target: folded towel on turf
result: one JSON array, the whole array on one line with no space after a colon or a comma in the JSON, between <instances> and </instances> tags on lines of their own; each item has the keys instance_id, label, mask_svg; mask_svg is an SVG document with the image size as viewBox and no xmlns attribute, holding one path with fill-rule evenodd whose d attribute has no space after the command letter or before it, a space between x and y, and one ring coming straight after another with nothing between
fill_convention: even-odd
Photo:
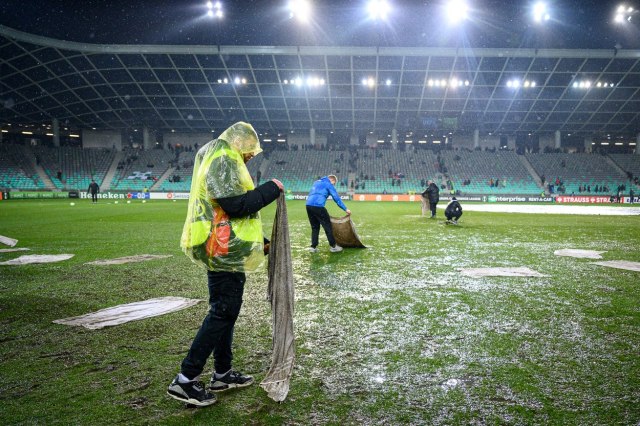
<instances>
[{"instance_id":1,"label":"folded towel on turf","mask_svg":"<svg viewBox=\"0 0 640 426\"><path fill-rule=\"evenodd\" d=\"M602 259L601 254L607 252L605 251L582 250L580 249L563 249L554 251L554 255L559 256L563 256L579 258Z\"/></svg>"},{"instance_id":2,"label":"folded towel on turf","mask_svg":"<svg viewBox=\"0 0 640 426\"><path fill-rule=\"evenodd\" d=\"M544 277L548 276L539 273L526 267L490 267L488 268L459 268L462 274L467 276L476 277L502 276L507 277Z\"/></svg>"},{"instance_id":3,"label":"folded towel on turf","mask_svg":"<svg viewBox=\"0 0 640 426\"><path fill-rule=\"evenodd\" d=\"M13 248L9 249L0 249L0 253L14 252L21 251L26 251L31 250L28 248Z\"/></svg>"},{"instance_id":4,"label":"folded towel on turf","mask_svg":"<svg viewBox=\"0 0 640 426\"><path fill-rule=\"evenodd\" d=\"M157 316L187 308L202 301L198 299L190 299L179 297L172 297L168 296L142 301L119 305L79 316L66 318L52 321L55 323L74 326L80 326L90 329L98 329L109 326L113 326L141 319Z\"/></svg>"},{"instance_id":5,"label":"folded towel on turf","mask_svg":"<svg viewBox=\"0 0 640 426\"><path fill-rule=\"evenodd\" d=\"M3 262L0 262L0 265L23 265L28 264L51 263L58 262L72 258L75 255L71 254L62 254L58 255L25 255L18 257L18 258Z\"/></svg>"},{"instance_id":6,"label":"folded towel on turf","mask_svg":"<svg viewBox=\"0 0 640 426\"><path fill-rule=\"evenodd\" d=\"M106 259L89 262L85 263L85 265L106 265L121 264L139 262L156 259L160 259L165 258L172 257L172 255L153 255L146 254L140 255L130 256L112 259Z\"/></svg>"},{"instance_id":7,"label":"folded towel on turf","mask_svg":"<svg viewBox=\"0 0 640 426\"><path fill-rule=\"evenodd\" d=\"M613 260L611 261L593 262L594 264L613 268L622 269L633 271L640 272L640 262L627 261L621 260Z\"/></svg>"},{"instance_id":8,"label":"folded towel on turf","mask_svg":"<svg viewBox=\"0 0 640 426\"><path fill-rule=\"evenodd\" d=\"M14 239L4 236L0 235L0 243L13 247L17 244L18 240Z\"/></svg>"}]
</instances>

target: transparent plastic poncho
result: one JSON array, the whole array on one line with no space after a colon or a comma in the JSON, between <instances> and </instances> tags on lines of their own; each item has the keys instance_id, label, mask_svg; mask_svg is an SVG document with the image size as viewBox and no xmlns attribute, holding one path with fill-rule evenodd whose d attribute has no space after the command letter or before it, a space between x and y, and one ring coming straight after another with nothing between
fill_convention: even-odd
<instances>
[{"instance_id":1,"label":"transparent plastic poncho","mask_svg":"<svg viewBox=\"0 0 640 426\"><path fill-rule=\"evenodd\" d=\"M216 139L205 144L197 153L195 159L187 214L181 239L181 247L184 253L198 265L214 271L254 272L264 263L262 224L258 213L242 218L230 218L215 200L241 195L255 188L243 158L247 154L256 155L262 151L257 134L250 124L238 122L227 129Z\"/></svg>"}]
</instances>

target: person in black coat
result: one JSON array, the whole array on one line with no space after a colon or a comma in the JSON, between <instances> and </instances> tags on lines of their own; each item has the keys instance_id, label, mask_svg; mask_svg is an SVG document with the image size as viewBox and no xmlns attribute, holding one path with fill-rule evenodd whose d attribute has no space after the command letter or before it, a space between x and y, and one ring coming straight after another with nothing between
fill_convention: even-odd
<instances>
[{"instance_id":1,"label":"person in black coat","mask_svg":"<svg viewBox=\"0 0 640 426\"><path fill-rule=\"evenodd\" d=\"M92 203L97 203L98 197L97 199L97 195L99 191L99 185L94 181L96 180L92 180L88 188L88 192L90 193L92 199Z\"/></svg>"},{"instance_id":2,"label":"person in black coat","mask_svg":"<svg viewBox=\"0 0 640 426\"><path fill-rule=\"evenodd\" d=\"M449 223L456 224L459 219L462 215L462 208L458 201L457 201L456 197L452 197L451 201L448 204L445 210L445 215Z\"/></svg>"},{"instance_id":3,"label":"person in black coat","mask_svg":"<svg viewBox=\"0 0 640 426\"><path fill-rule=\"evenodd\" d=\"M428 186L426 190L422 194L423 197L428 199L429 203L429 207L431 211L431 219L435 219L436 213L436 206L439 200L439 190L436 184L431 180L427 181Z\"/></svg>"}]
</instances>

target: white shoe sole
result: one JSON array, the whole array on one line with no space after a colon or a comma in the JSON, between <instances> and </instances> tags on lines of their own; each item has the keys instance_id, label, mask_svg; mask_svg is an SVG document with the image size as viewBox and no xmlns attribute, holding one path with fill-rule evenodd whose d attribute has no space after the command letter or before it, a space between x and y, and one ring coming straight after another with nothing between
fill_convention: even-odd
<instances>
[{"instance_id":1,"label":"white shoe sole","mask_svg":"<svg viewBox=\"0 0 640 426\"><path fill-rule=\"evenodd\" d=\"M171 397L179 401L199 407L203 407L211 405L217 402L217 399L215 399L203 402L199 401L195 399L186 397L182 395L175 394L170 391L167 391L167 394Z\"/></svg>"},{"instance_id":2,"label":"white shoe sole","mask_svg":"<svg viewBox=\"0 0 640 426\"><path fill-rule=\"evenodd\" d=\"M230 384L226 384L226 386L222 388L216 388L212 387L215 385L211 384L209 388L209 389L214 392L223 392L232 389L237 388L241 388L249 386L254 383L254 379L253 378L247 382L243 384L235 384L237 383Z\"/></svg>"}]
</instances>

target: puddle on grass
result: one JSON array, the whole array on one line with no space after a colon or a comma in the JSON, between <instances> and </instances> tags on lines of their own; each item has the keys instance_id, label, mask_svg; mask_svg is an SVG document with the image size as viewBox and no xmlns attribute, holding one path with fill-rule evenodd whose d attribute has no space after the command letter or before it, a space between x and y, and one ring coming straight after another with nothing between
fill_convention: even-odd
<instances>
[{"instance_id":1,"label":"puddle on grass","mask_svg":"<svg viewBox=\"0 0 640 426\"><path fill-rule=\"evenodd\" d=\"M359 407L352 414L364 424L373 424L371 410L392 394L398 401L392 408L418 424L422 412L438 407L423 423L448 423L463 406L477 413L477 418L493 418L508 423L513 418L513 405L536 411L543 407L538 395L548 395L560 409L569 407L562 397L567 391L582 409L596 396L575 391L577 376L583 382L599 382L597 365L619 366L616 371L625 371L625 362L610 351L610 346L621 343L618 335L605 336L597 327L617 325L619 319L604 318L596 324L584 310L611 306L617 290L613 281L600 280L595 286L590 280L595 270L578 261L558 260L553 251L569 246L597 250L620 250L620 244L610 239L595 241L548 242L545 235L528 235L528 242L503 235L497 240L494 235L466 234L462 246L458 241L460 234L420 228L425 234L417 244L415 232L394 232L394 239L384 239L378 234L371 234L374 249L348 250L338 255L330 254L326 245L316 254L307 253L307 237L293 242L293 261L296 290L295 327L298 353L295 376L321 385L328 398L347 395L357 397ZM544 278L466 277L458 274L456 267L527 266L552 277ZM637 330L622 324L618 330L626 336L637 336ZM243 319L254 314L243 307ZM259 360L259 365L268 367L268 360ZM299 232L308 232L305 225Z\"/></svg>"}]
</instances>

